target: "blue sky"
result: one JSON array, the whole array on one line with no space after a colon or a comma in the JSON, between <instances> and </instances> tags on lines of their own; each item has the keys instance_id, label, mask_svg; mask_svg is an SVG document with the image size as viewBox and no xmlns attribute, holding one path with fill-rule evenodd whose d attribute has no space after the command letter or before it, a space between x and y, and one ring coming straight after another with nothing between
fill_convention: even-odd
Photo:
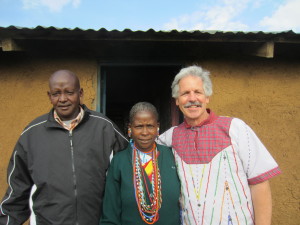
<instances>
[{"instance_id":1,"label":"blue sky","mask_svg":"<svg viewBox=\"0 0 300 225\"><path fill-rule=\"evenodd\" d=\"M103 28L110 30L116 29L121 31L128 28L134 31L139 30L145 31L152 28L157 31L162 30L166 31L174 29L181 30L211 30L234 31L262 31L266 32L273 31L281 31L292 30L297 33L300 33L300 0L0 0L0 27L7 27L11 25L32 28L38 26L64 28L98 29Z\"/></svg>"}]
</instances>

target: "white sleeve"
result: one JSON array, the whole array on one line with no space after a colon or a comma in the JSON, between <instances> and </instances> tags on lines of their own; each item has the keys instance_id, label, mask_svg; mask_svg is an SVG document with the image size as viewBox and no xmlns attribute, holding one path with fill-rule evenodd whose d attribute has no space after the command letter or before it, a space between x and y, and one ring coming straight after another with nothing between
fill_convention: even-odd
<instances>
[{"instance_id":1,"label":"white sleeve","mask_svg":"<svg viewBox=\"0 0 300 225\"><path fill-rule=\"evenodd\" d=\"M249 184L253 184L262 182L269 179L274 176L280 173L280 171L276 162L263 144L259 139L254 132L246 123L239 119L235 118L232 121L229 132L232 142L234 148L243 164L244 170L247 175L248 180Z\"/></svg>"},{"instance_id":2,"label":"white sleeve","mask_svg":"<svg viewBox=\"0 0 300 225\"><path fill-rule=\"evenodd\" d=\"M159 136L156 141L159 144L164 145L170 147L172 147L172 139L173 131L175 127L176 126L172 127Z\"/></svg>"}]
</instances>

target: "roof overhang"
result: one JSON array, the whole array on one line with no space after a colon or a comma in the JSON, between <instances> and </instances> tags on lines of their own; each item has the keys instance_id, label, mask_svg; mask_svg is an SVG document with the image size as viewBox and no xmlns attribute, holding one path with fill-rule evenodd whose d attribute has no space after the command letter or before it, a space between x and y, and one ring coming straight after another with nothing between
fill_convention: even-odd
<instances>
[{"instance_id":1,"label":"roof overhang","mask_svg":"<svg viewBox=\"0 0 300 225\"><path fill-rule=\"evenodd\" d=\"M31 28L19 28L12 26L6 28L0 27L0 47L3 52L12 51L41 52L58 52L71 53L86 52L86 54L100 56L104 53L110 55L110 51L125 56L131 52L133 56L150 53L150 55L162 54L166 56L176 53L184 54L193 58L195 54L201 57L212 55L251 55L260 57L271 58L278 56L298 57L300 53L300 35L291 31L266 33L262 32L233 32L211 31L160 31L149 30L147 31L132 31L127 29L122 31L101 29L97 31L93 30L71 29L59 29L52 27L47 28L41 27Z\"/></svg>"}]
</instances>

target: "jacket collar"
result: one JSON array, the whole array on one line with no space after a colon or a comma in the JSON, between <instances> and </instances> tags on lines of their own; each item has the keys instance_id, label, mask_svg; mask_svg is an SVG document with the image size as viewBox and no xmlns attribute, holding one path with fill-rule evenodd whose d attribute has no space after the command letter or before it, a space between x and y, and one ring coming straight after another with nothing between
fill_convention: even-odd
<instances>
[{"instance_id":1,"label":"jacket collar","mask_svg":"<svg viewBox=\"0 0 300 225\"><path fill-rule=\"evenodd\" d=\"M47 127L61 128L64 129L55 119L54 116L54 108L52 108L48 114L48 119L45 125ZM84 115L81 121L78 125L79 127L80 125L81 124L85 122L89 119L89 116L91 113L90 109L87 108L86 105L85 106L84 104L80 106L82 107L84 111Z\"/></svg>"}]
</instances>

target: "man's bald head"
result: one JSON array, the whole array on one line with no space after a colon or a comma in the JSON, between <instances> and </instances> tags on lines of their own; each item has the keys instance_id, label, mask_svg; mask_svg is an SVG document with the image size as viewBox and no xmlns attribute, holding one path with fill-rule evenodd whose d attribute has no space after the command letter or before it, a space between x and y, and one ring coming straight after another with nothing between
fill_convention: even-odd
<instances>
[{"instance_id":1,"label":"man's bald head","mask_svg":"<svg viewBox=\"0 0 300 225\"><path fill-rule=\"evenodd\" d=\"M52 86L54 82L57 82L57 80L62 80L60 79L68 80L68 82L73 83L75 88L80 89L80 82L76 74L71 71L67 70L58 70L51 75L49 79L49 87L51 90L51 84Z\"/></svg>"}]
</instances>

